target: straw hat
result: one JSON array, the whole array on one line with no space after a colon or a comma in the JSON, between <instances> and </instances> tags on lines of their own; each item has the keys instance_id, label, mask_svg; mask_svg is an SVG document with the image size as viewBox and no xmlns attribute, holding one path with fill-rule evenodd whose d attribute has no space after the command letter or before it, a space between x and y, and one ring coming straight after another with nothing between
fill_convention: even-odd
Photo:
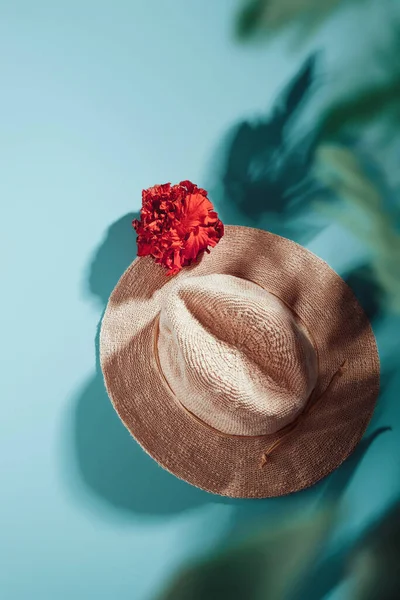
<instances>
[{"instance_id":1,"label":"straw hat","mask_svg":"<svg viewBox=\"0 0 400 600\"><path fill-rule=\"evenodd\" d=\"M224 235L217 245L197 263L183 268L173 277L166 277L165 269L148 256L137 258L121 278L110 298L102 323L100 357L107 390L114 406L124 424L139 443L162 467L197 487L225 496L258 498L284 495L310 486L339 466L357 446L370 420L379 392L379 361L375 339L369 321L349 287L323 260L290 240L253 228L226 225Z\"/></svg>"}]
</instances>

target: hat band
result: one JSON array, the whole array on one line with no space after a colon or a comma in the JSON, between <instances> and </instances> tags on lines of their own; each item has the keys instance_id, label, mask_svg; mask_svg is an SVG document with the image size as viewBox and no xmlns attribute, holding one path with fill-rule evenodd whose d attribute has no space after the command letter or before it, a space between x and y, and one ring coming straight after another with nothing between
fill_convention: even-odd
<instances>
[{"instance_id":1,"label":"hat band","mask_svg":"<svg viewBox=\"0 0 400 600\"><path fill-rule=\"evenodd\" d=\"M316 388L313 389L302 411L293 421L276 432L274 432L280 434L276 441L272 443L262 455L260 466L264 467L267 463L270 456L281 444L286 438L299 424L307 415L313 411L316 405L327 393L331 388L334 383L344 372L347 359L344 361L332 376L325 390L316 398L314 398ZM155 317L154 330L154 356L161 378L171 393L174 399L185 412L192 418L205 427L219 435L230 438L250 439L259 439L270 436L272 434L250 435L242 435L225 433L217 429L201 419L186 407L179 399L170 385L163 371L158 350L159 328L160 313Z\"/></svg>"},{"instance_id":2,"label":"hat band","mask_svg":"<svg viewBox=\"0 0 400 600\"><path fill-rule=\"evenodd\" d=\"M342 376L346 369L347 358L345 359L341 365L333 375L324 391L316 398L314 398L315 388L311 394L302 412L296 417L292 423L290 423L277 432L281 434L277 440L271 444L267 450L262 454L261 461L261 467L264 467L267 463L270 456L275 449L278 448L285 439L298 425L304 418L306 416L312 412L317 404L327 393L338 378Z\"/></svg>"}]
</instances>

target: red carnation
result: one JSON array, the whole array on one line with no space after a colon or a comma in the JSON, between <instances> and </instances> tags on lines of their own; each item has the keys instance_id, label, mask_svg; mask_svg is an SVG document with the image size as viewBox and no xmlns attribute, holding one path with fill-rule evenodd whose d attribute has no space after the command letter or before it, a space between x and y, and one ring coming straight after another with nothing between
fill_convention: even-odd
<instances>
[{"instance_id":1,"label":"red carnation","mask_svg":"<svg viewBox=\"0 0 400 600\"><path fill-rule=\"evenodd\" d=\"M205 190L198 187L189 181L183 181L176 185L166 184L154 186L142 192L142 207L139 220L133 220L133 226L138 235L137 239L138 247L138 256L151 255L157 263L164 265L168 270L167 275L173 275L179 272L183 266L189 265L202 253L217 244L224 232L224 227L208 198Z\"/></svg>"}]
</instances>

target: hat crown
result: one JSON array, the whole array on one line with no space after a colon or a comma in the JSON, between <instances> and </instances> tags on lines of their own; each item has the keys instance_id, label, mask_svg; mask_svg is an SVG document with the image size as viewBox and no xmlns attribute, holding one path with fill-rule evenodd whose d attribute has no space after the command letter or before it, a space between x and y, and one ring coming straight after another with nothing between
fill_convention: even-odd
<instances>
[{"instance_id":1,"label":"hat crown","mask_svg":"<svg viewBox=\"0 0 400 600\"><path fill-rule=\"evenodd\" d=\"M293 312L278 298L253 282L229 275L213 274L178 281L173 287L161 309L157 344L160 363L164 376L179 402L198 418L222 433L237 435L262 435L276 432L295 419L305 406L317 381L317 357L308 332Z\"/></svg>"}]
</instances>

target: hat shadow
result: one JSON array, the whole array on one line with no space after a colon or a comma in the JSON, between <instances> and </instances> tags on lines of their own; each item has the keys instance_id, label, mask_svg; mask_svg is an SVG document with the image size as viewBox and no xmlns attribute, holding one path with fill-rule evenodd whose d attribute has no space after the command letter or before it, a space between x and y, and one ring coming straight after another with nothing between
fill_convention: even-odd
<instances>
[{"instance_id":1,"label":"hat shadow","mask_svg":"<svg viewBox=\"0 0 400 600\"><path fill-rule=\"evenodd\" d=\"M116 221L108 228L105 236L92 258L86 280L86 289L89 294L100 302L102 308L104 309L113 290L119 279L132 262L136 257L136 235L132 226L132 221L140 216L139 212L132 212L125 215Z\"/></svg>"},{"instance_id":2,"label":"hat shadow","mask_svg":"<svg viewBox=\"0 0 400 600\"><path fill-rule=\"evenodd\" d=\"M96 374L87 384L77 400L75 414L75 445L77 461L80 473L86 485L110 505L116 508L141 514L168 514L181 512L209 502L212 498L209 494L178 479L163 469L141 448L121 422L113 407L105 389L99 363L97 365ZM96 340L96 357L98 357L99 324Z\"/></svg>"},{"instance_id":3,"label":"hat shadow","mask_svg":"<svg viewBox=\"0 0 400 600\"><path fill-rule=\"evenodd\" d=\"M96 371L76 398L73 420L73 439L74 455L78 473L89 491L114 508L140 514L167 514L178 513L212 501L227 501L190 485L167 472L145 453L121 422L114 409L105 389L99 358L99 337L101 322L100 318L95 339L95 349ZM109 297L120 277L136 256L136 243L131 221L139 215L130 213L121 218L110 226L91 263L87 280L89 293L100 302L103 314Z\"/></svg>"},{"instance_id":4,"label":"hat shadow","mask_svg":"<svg viewBox=\"0 0 400 600\"><path fill-rule=\"evenodd\" d=\"M275 101L271 114L256 121L247 120L240 123L227 135L225 143L218 151L212 163L220 166L214 167L213 182L210 187L211 196L224 222L264 228L305 245L320 231L325 224L313 209L313 202L323 187L313 176L313 156L318 134L309 127L305 130L298 127L301 116L314 92L316 85L316 72L318 53L313 53L301 66Z\"/></svg>"}]
</instances>

